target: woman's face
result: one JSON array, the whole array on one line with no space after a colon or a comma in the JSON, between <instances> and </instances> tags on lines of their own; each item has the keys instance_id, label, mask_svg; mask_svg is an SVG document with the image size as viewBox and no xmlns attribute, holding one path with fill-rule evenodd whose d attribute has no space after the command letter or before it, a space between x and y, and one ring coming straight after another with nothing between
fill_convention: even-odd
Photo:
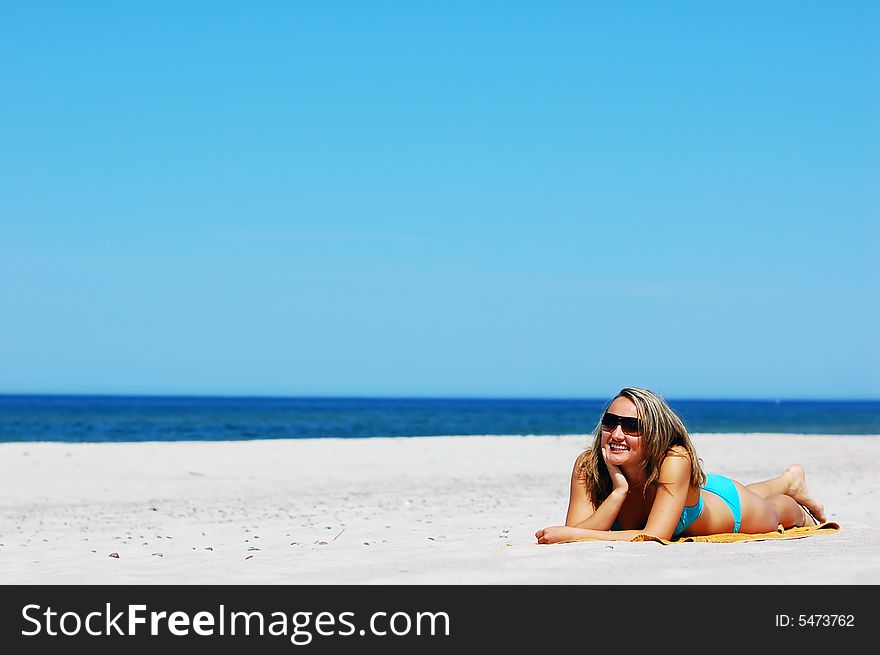
<instances>
[{"instance_id":1,"label":"woman's face","mask_svg":"<svg viewBox=\"0 0 880 655\"><path fill-rule=\"evenodd\" d=\"M624 425L618 420L612 429L607 428L603 423L602 432L602 445L607 453L608 462L617 466L632 465L641 465L643 458L643 438L640 434L627 434L633 430L624 431ZM626 397L621 396L614 399L606 412L621 417L638 419L636 405Z\"/></svg>"}]
</instances>

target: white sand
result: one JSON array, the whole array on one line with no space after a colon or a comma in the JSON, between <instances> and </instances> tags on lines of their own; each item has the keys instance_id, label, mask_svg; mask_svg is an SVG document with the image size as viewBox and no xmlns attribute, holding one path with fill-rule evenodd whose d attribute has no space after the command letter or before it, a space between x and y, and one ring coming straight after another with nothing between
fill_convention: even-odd
<instances>
[{"instance_id":1,"label":"white sand","mask_svg":"<svg viewBox=\"0 0 880 655\"><path fill-rule=\"evenodd\" d=\"M287 583L589 584L593 583L706 584L779 583L880 584L880 527L877 464L880 460L880 437L761 435L693 435L707 471L729 475L745 483L774 476L791 463L803 464L811 490L824 502L829 519L841 524L841 532L795 540L726 544L590 543L535 545L535 530L564 522L572 462L586 441L585 437L459 437L243 441L212 443L74 444L56 443L0 444L0 582L8 584Z\"/></svg>"}]
</instances>

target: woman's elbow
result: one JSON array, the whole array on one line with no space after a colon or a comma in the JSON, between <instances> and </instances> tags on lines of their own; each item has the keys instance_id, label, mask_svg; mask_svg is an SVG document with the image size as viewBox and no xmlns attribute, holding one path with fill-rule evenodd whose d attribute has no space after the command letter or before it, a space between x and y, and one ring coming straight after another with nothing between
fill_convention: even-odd
<instances>
[{"instance_id":1,"label":"woman's elbow","mask_svg":"<svg viewBox=\"0 0 880 655\"><path fill-rule=\"evenodd\" d=\"M674 531L674 528L671 529L666 527L652 526L649 524L644 528L643 533L666 541L672 540Z\"/></svg>"}]
</instances>

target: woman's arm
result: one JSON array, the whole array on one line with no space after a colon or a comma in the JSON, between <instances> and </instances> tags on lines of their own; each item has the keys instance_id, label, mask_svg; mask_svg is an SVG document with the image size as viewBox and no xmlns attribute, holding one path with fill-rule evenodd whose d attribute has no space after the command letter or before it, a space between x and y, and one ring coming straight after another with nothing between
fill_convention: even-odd
<instances>
[{"instance_id":1,"label":"woman's arm","mask_svg":"<svg viewBox=\"0 0 880 655\"><path fill-rule=\"evenodd\" d=\"M646 532L641 530L629 530L615 531L588 529L565 526L551 526L537 532L536 537L539 544L547 544L584 539L594 539L610 541L630 541L633 537Z\"/></svg>"},{"instance_id":2,"label":"woman's arm","mask_svg":"<svg viewBox=\"0 0 880 655\"><path fill-rule=\"evenodd\" d=\"M580 525L552 526L536 532L538 543L554 543L584 539L594 539L612 541L628 541L639 534L647 534L667 540L671 538L685 505L690 483L691 464L687 457L672 455L666 457L661 465L659 480L661 484L657 491L645 529L615 531L583 527L584 520ZM592 514L597 515L608 499Z\"/></svg>"},{"instance_id":3,"label":"woman's arm","mask_svg":"<svg viewBox=\"0 0 880 655\"><path fill-rule=\"evenodd\" d=\"M651 510L643 533L658 537L667 540L671 539L685 506L690 487L691 465L690 459L686 456L675 454L671 454L666 456L660 468L659 484Z\"/></svg>"},{"instance_id":4,"label":"woman's arm","mask_svg":"<svg viewBox=\"0 0 880 655\"><path fill-rule=\"evenodd\" d=\"M566 527L573 527L597 530L610 530L628 494L628 484L626 479L617 467L607 462L607 447L603 447L602 454L612 478L613 488L611 494L602 502L598 508L594 507L587 494L585 486L578 476L580 457L576 463L572 474L569 507L565 523Z\"/></svg>"},{"instance_id":5,"label":"woman's arm","mask_svg":"<svg viewBox=\"0 0 880 655\"><path fill-rule=\"evenodd\" d=\"M570 497L565 522L565 526L575 526L588 518L595 512L595 508L592 503L586 491L586 487L580 477L579 472L583 454L577 458L572 471L570 483Z\"/></svg>"}]
</instances>

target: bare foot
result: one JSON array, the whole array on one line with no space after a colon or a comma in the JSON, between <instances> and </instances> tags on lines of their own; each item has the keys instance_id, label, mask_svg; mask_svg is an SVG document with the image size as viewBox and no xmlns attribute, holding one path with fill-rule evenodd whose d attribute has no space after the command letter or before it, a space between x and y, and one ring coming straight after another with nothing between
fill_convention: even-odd
<instances>
[{"instance_id":1,"label":"bare foot","mask_svg":"<svg viewBox=\"0 0 880 655\"><path fill-rule=\"evenodd\" d=\"M799 465L795 464L786 469L786 473L788 478L788 487L787 494L797 502L808 510L818 522L822 523L826 521L826 517L823 505L814 498L810 493L806 485L804 471Z\"/></svg>"}]
</instances>

